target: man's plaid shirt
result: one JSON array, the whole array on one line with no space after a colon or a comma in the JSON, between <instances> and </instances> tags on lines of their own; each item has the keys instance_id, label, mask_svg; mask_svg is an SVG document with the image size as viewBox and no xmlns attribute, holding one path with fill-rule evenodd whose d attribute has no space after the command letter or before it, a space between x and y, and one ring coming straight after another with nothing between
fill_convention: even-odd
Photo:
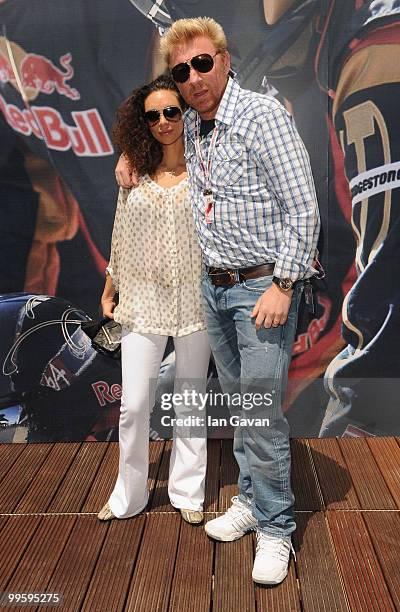
<instances>
[{"instance_id":1,"label":"man's plaid shirt","mask_svg":"<svg viewBox=\"0 0 400 612\"><path fill-rule=\"evenodd\" d=\"M279 102L273 98L242 89L230 77L214 121L219 129L210 172L215 214L213 223L207 224L205 220L204 175L196 154L194 141L197 112L191 108L184 114L185 130L185 150L194 217L206 265L222 268L242 268L275 261L275 276L295 280L313 275L311 264L314 256L320 227L318 207L308 154L289 114ZM206 160L211 137L210 133L201 142L202 156Z\"/></svg>"}]
</instances>

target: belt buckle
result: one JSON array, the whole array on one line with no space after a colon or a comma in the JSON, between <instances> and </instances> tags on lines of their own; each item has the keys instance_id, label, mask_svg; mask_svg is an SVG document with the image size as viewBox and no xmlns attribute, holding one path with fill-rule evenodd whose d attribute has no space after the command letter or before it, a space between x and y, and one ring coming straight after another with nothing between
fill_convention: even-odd
<instances>
[{"instance_id":1,"label":"belt buckle","mask_svg":"<svg viewBox=\"0 0 400 612\"><path fill-rule=\"evenodd\" d=\"M227 270L229 277L231 283L234 284L236 283L236 275L235 271L229 270Z\"/></svg>"}]
</instances>

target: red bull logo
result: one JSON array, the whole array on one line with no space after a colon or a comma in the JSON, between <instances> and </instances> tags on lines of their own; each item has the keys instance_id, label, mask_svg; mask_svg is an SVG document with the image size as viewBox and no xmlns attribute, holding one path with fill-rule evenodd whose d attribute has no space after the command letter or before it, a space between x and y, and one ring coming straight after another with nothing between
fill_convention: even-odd
<instances>
[{"instance_id":1,"label":"red bull logo","mask_svg":"<svg viewBox=\"0 0 400 612\"><path fill-rule=\"evenodd\" d=\"M72 149L77 156L100 156L112 154L113 148L106 129L97 109L71 111L72 121L67 123L59 111L49 106L30 106L26 103L24 108L8 103L0 94L0 109L9 125L16 131L25 136L32 136L45 141L48 148L59 151L65 151ZM32 101L40 94L58 94L77 102L81 97L80 93L69 84L74 75L72 64L72 53L67 53L59 57L59 67L45 56L34 53L28 53L21 47L12 41L7 48L5 39L0 36L0 83L11 85L24 96L25 100Z\"/></svg>"},{"instance_id":2,"label":"red bull logo","mask_svg":"<svg viewBox=\"0 0 400 612\"><path fill-rule=\"evenodd\" d=\"M28 99L34 99L39 93L51 95L55 92L72 100L79 100L81 96L76 89L71 87L68 83L74 76L74 71L71 64L72 60L72 53L67 53L59 57L59 61L61 68L57 66L49 59L42 55L31 53L25 53L17 46L13 44L12 48L17 48L19 52L13 55L16 63L21 84ZM5 83L10 83L18 89L16 76L13 67L4 44L0 46L0 82Z\"/></svg>"}]
</instances>

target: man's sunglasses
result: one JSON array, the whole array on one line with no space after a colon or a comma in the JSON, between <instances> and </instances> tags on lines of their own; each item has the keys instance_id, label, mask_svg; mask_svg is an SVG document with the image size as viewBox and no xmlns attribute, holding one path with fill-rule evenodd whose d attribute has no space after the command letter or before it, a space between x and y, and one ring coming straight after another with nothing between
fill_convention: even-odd
<instances>
[{"instance_id":1,"label":"man's sunglasses","mask_svg":"<svg viewBox=\"0 0 400 612\"><path fill-rule=\"evenodd\" d=\"M144 113L144 116L149 125L152 126L156 125L160 120L161 112L166 120L173 122L178 122L182 116L182 112L180 108L175 106L169 106L159 110L150 110Z\"/></svg>"},{"instance_id":2,"label":"man's sunglasses","mask_svg":"<svg viewBox=\"0 0 400 612\"><path fill-rule=\"evenodd\" d=\"M183 62L178 64L171 69L171 74L174 81L178 83L183 83L187 81L190 75L190 69L192 68L201 73L208 73L214 68L214 57L221 51L217 51L212 57L209 53L204 53L193 57Z\"/></svg>"}]
</instances>

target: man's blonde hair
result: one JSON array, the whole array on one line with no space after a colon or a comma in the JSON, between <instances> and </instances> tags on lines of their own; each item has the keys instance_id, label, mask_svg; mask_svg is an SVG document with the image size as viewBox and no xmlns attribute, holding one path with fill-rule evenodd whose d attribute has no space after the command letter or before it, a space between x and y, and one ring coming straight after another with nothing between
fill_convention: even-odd
<instances>
[{"instance_id":1,"label":"man's blonde hair","mask_svg":"<svg viewBox=\"0 0 400 612\"><path fill-rule=\"evenodd\" d=\"M165 33L161 39L160 46L161 53L166 63L169 64L170 57L173 50L182 43L186 43L197 37L204 36L209 38L215 47L217 51L222 52L227 50L227 41L222 26L213 19L209 17L197 17L195 18L181 19L174 22L169 30Z\"/></svg>"}]
</instances>

